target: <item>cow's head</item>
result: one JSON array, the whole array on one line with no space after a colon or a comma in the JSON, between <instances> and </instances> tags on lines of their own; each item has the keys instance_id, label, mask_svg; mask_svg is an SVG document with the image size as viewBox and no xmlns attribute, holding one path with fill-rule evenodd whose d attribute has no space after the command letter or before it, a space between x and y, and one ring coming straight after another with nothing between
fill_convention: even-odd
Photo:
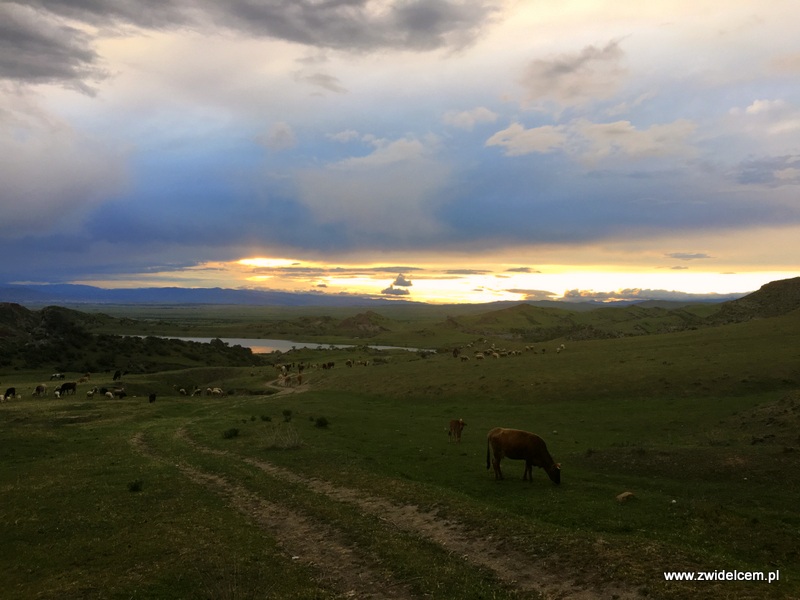
<instances>
[{"instance_id":1,"label":"cow's head","mask_svg":"<svg viewBox=\"0 0 800 600\"><path fill-rule=\"evenodd\" d=\"M552 467L547 471L548 475L552 482L556 484L560 484L561 480L561 469L559 463L554 463Z\"/></svg>"}]
</instances>

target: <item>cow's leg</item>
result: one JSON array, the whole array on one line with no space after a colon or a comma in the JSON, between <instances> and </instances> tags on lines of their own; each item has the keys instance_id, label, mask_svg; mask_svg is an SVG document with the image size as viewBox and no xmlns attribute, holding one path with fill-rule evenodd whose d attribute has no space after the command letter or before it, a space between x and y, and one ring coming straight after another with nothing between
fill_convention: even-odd
<instances>
[{"instance_id":1,"label":"cow's leg","mask_svg":"<svg viewBox=\"0 0 800 600\"><path fill-rule=\"evenodd\" d=\"M532 481L532 465L530 462L526 461L525 469L523 477L523 480L527 480Z\"/></svg>"},{"instance_id":2,"label":"cow's leg","mask_svg":"<svg viewBox=\"0 0 800 600\"><path fill-rule=\"evenodd\" d=\"M494 458L492 463L494 468L496 481L497 480L502 480L503 476L500 467L500 460L496 458Z\"/></svg>"}]
</instances>

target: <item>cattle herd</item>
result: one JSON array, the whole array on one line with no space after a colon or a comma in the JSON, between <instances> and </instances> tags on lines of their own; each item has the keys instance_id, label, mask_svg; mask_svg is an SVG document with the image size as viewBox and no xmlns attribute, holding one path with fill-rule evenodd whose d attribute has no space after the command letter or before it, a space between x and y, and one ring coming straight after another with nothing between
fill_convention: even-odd
<instances>
[{"instance_id":1,"label":"cattle herd","mask_svg":"<svg viewBox=\"0 0 800 600\"><path fill-rule=\"evenodd\" d=\"M486 470L493 467L496 480L503 480L500 464L503 458L526 461L522 480L532 481L532 467L538 467L544 470L553 483L560 484L561 478L560 464L555 462L549 452L545 441L536 434L521 430L496 427L489 431L487 438ZM87 373L77 381L64 381L53 388L53 396L59 398L76 394L78 384L90 381L91 374ZM95 386L86 392L87 399L99 394L110 399L127 397L124 387L107 388ZM462 418L450 420L447 429L449 442L460 443L466 424ZM0 402L22 397L14 387L8 387L0 398ZM33 397L46 397L48 393L48 385L40 382L32 391ZM278 367L281 381L284 385L291 376L286 365ZM224 391L220 388L207 388L204 394L212 396L224 396ZM190 395L184 388L180 388L179 394L195 396L203 394L203 389L196 387ZM55 373L50 376L50 381L59 381L65 379L64 373ZM302 365L295 376L298 384L302 383ZM118 370L113 377L115 382L121 380L123 374ZM156 401L156 393L150 393L148 399L151 404ZM324 368L333 367L326 364ZM454 357L459 355L454 351Z\"/></svg>"},{"instance_id":2,"label":"cattle herd","mask_svg":"<svg viewBox=\"0 0 800 600\"><path fill-rule=\"evenodd\" d=\"M44 383L37 384L31 391L31 396L38 398L46 397L51 394L55 399L77 394L79 384L90 383L91 374L87 373L75 381L64 381L66 378L64 373L54 373L49 377L50 381L63 381L52 385L52 390L50 384ZM119 385L112 388L94 386L86 392L86 397L90 398L98 394L110 399L117 398L123 398L128 396L123 386ZM23 399L23 394L17 391L16 387L9 387L0 397L0 403L13 399ZM118 381L121 377L121 373L117 371L114 376L114 381Z\"/></svg>"}]
</instances>

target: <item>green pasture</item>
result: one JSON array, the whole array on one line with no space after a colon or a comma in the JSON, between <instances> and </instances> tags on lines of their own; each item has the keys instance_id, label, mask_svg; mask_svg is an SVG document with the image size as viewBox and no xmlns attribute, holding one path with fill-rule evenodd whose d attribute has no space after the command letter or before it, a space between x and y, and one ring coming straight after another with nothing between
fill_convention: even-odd
<instances>
[{"instance_id":1,"label":"green pasture","mask_svg":"<svg viewBox=\"0 0 800 600\"><path fill-rule=\"evenodd\" d=\"M125 376L126 399L85 398L89 386L111 385L110 374L96 374L69 399L32 398L29 391L49 372L0 372L0 388L15 385L24 397L0 405L0 574L5 598L340 598L317 570L287 554L272 535L218 493L187 476L188 469L216 476L264 500L300 513L323 528L335 528L347 544L377 558L387 573L421 598L535 598L423 536L399 530L390 523L307 486L256 467L261 460L292 474L431 512L477 537L523 553L543 569L590 588L610 584L642 598L800 598L800 314L673 334L589 341L554 340L525 351L524 345L495 337L482 345L521 350L519 355L477 360L473 352L484 347L465 348L466 361L446 353L297 350L270 362L306 363L303 387L284 392L271 365L182 369ZM522 481L523 463L504 460L502 483L486 467L486 431L495 426L523 428L541 434L562 469L562 484L555 487L539 469L531 483ZM663 571L723 570L780 571L779 583L711 582L691 583L664 582ZM179 396L177 387L221 387L231 393L224 398ZM461 417L468 423L461 444L448 443L447 421ZM337 362L332 371L310 367L329 360ZM370 362L368 366L345 367L346 358ZM615 496L628 490L635 498L620 504Z\"/></svg>"}]
</instances>

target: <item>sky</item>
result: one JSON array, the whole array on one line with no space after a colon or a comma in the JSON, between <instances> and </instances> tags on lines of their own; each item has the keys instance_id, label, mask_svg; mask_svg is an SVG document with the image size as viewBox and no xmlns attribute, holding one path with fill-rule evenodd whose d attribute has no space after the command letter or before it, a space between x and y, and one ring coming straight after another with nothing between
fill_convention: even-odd
<instances>
[{"instance_id":1,"label":"sky","mask_svg":"<svg viewBox=\"0 0 800 600\"><path fill-rule=\"evenodd\" d=\"M800 275L800 5L796 0L652 0L644 2L557 0L120 0L0 0L0 283L77 283L107 287L227 287L373 296L431 302L485 302L499 300L692 298L753 291L768 282Z\"/></svg>"}]
</instances>

